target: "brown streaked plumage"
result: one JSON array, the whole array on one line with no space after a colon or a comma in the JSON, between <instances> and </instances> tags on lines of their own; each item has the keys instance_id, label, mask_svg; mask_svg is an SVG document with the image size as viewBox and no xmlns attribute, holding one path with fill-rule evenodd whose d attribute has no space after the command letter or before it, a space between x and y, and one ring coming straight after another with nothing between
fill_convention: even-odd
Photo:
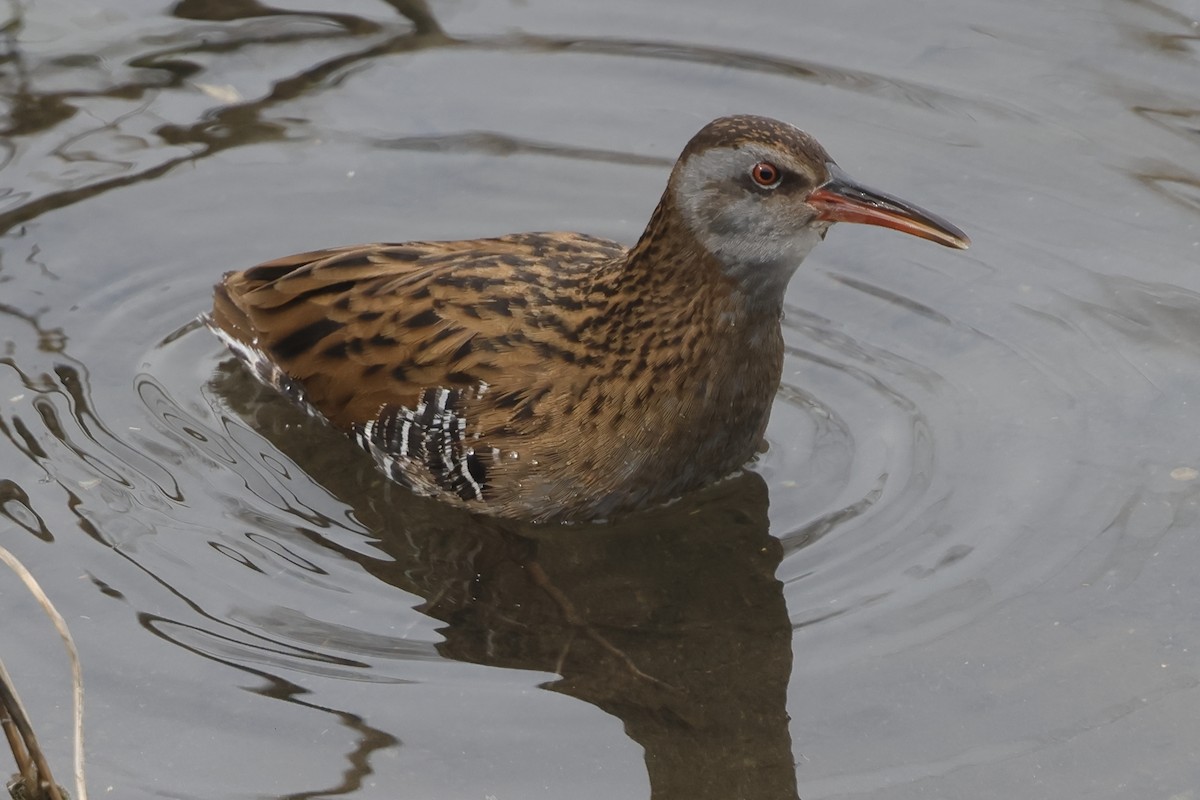
<instances>
[{"instance_id":1,"label":"brown streaked plumage","mask_svg":"<svg viewBox=\"0 0 1200 800\"><path fill-rule=\"evenodd\" d=\"M263 377L355 437L391 477L415 490L482 513L537 520L592 520L663 502L729 474L754 456L781 376L783 345L779 322L786 283L804 256L835 220L884 225L956 248L969 245L962 231L926 211L850 181L813 138L789 125L760 116L719 118L702 129L685 147L643 235L633 248L576 233L531 233L467 241L361 245L300 254L227 274L217 288L209 326Z\"/></svg>"}]
</instances>

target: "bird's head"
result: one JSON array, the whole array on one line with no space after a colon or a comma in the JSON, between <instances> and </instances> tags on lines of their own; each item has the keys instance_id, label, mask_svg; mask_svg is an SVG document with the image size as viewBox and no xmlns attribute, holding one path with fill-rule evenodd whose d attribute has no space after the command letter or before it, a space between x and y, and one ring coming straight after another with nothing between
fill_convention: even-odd
<instances>
[{"instance_id":1,"label":"bird's head","mask_svg":"<svg viewBox=\"0 0 1200 800\"><path fill-rule=\"evenodd\" d=\"M768 271L784 281L835 221L880 225L962 250L969 246L969 239L960 229L938 216L898 198L853 181L812 136L786 123L758 116L734 116L713 120L695 135L681 155L673 171L668 191L691 235L733 275L766 279Z\"/></svg>"}]
</instances>

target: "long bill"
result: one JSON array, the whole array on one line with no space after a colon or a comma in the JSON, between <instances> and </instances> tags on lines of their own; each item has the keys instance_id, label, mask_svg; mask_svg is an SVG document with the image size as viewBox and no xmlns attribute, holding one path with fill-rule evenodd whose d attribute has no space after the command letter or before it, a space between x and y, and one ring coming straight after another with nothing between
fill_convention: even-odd
<instances>
[{"instance_id":1,"label":"long bill","mask_svg":"<svg viewBox=\"0 0 1200 800\"><path fill-rule=\"evenodd\" d=\"M971 241L962 230L941 217L889 194L865 186L855 181L835 164L827 163L830 178L810 193L808 203L819 211L819 219L876 225L903 232L953 248L967 249Z\"/></svg>"}]
</instances>

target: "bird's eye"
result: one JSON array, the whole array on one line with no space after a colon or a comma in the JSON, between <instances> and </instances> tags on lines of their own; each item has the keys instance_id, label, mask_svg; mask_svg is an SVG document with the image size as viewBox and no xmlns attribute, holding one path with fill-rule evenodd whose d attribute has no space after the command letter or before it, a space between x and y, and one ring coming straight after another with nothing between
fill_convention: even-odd
<instances>
[{"instance_id":1,"label":"bird's eye","mask_svg":"<svg viewBox=\"0 0 1200 800\"><path fill-rule=\"evenodd\" d=\"M770 162L762 161L753 166L750 173L752 178L755 183L764 188L772 189L778 186L782 178L782 170L778 167Z\"/></svg>"}]
</instances>

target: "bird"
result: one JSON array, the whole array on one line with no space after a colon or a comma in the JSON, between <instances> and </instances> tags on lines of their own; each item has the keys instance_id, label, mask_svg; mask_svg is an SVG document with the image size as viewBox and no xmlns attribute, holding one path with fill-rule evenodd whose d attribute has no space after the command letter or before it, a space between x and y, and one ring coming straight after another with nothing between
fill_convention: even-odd
<instances>
[{"instance_id":1,"label":"bird","mask_svg":"<svg viewBox=\"0 0 1200 800\"><path fill-rule=\"evenodd\" d=\"M253 373L354 439L388 477L416 492L486 516L545 523L604 521L671 501L737 472L757 456L782 374L784 347L781 326L785 290L796 268L836 221L887 227L953 248L966 249L971 241L959 228L929 211L853 180L811 135L785 122L757 115L720 117L704 126L684 147L644 231L632 247L577 232L533 232L467 240L364 244L302 253L224 274L204 322Z\"/></svg>"}]
</instances>

